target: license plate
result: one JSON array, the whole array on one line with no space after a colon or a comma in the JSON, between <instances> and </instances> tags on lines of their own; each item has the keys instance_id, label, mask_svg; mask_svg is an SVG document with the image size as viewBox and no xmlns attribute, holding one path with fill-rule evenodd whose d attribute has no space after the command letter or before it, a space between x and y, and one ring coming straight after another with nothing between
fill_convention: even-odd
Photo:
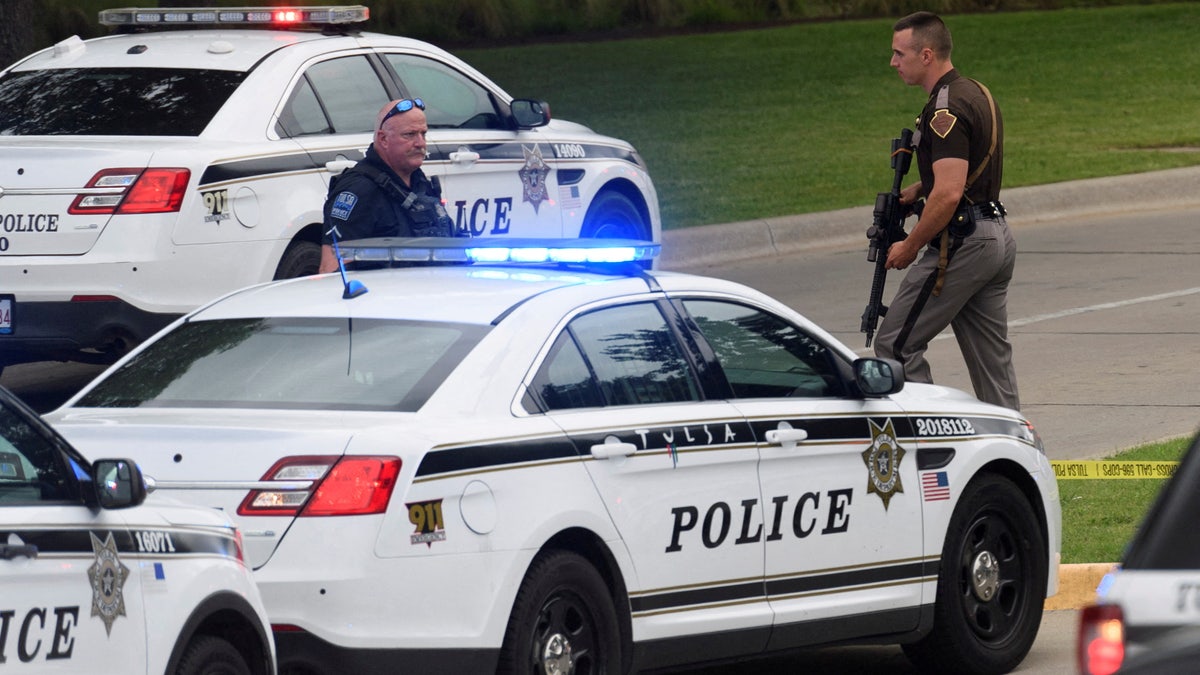
<instances>
[{"instance_id":1,"label":"license plate","mask_svg":"<svg viewBox=\"0 0 1200 675\"><path fill-rule=\"evenodd\" d=\"M12 318L14 302L12 296L0 296L0 334L11 334L13 331L13 322Z\"/></svg>"}]
</instances>

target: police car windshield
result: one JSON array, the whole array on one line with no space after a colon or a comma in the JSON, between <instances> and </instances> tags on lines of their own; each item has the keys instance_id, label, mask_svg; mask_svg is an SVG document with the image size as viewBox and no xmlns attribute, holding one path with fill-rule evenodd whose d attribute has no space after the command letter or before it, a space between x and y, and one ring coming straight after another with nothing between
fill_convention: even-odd
<instances>
[{"instance_id":1,"label":"police car windshield","mask_svg":"<svg viewBox=\"0 0 1200 675\"><path fill-rule=\"evenodd\" d=\"M485 326L372 319L323 318L222 319L187 323L165 335L86 394L76 405L83 407L173 407L417 411L453 369L487 331Z\"/></svg>"},{"instance_id":2,"label":"police car windshield","mask_svg":"<svg viewBox=\"0 0 1200 675\"><path fill-rule=\"evenodd\" d=\"M91 135L198 136L245 77L245 73L231 71L140 68L87 68L10 72L0 80L0 135Z\"/></svg>"}]
</instances>

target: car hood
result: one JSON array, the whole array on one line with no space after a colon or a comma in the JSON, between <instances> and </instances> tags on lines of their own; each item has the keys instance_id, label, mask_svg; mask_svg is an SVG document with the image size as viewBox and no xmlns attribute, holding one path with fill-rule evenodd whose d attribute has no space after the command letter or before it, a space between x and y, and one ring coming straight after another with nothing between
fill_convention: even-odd
<instances>
[{"instance_id":1,"label":"car hood","mask_svg":"<svg viewBox=\"0 0 1200 675\"><path fill-rule=\"evenodd\" d=\"M1006 412L1012 416L1014 411L982 402L967 392L953 387L924 383L906 382L902 391L893 396L893 400L907 409L928 408L930 404L939 403L955 410L962 410L970 408L989 408L988 412Z\"/></svg>"}]
</instances>

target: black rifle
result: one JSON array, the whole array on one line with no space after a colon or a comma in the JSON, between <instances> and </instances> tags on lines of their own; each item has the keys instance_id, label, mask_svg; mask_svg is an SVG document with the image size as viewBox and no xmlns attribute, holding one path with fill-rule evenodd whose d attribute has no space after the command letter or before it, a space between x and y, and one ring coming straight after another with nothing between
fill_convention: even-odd
<instances>
[{"instance_id":1,"label":"black rifle","mask_svg":"<svg viewBox=\"0 0 1200 675\"><path fill-rule=\"evenodd\" d=\"M887 193L878 193L873 213L874 219L866 234L869 240L867 260L876 264L868 303L862 314L860 331L866 334L866 346L870 347L879 319L887 314L887 308L882 302L886 273L886 262L891 244L906 239L907 235L904 229L904 221L907 216L915 212L919 213L922 203L907 206L900 203L900 195L903 179L909 170L913 153L912 139L913 133L910 129L903 129L900 138L892 139L891 166L895 172L891 191Z\"/></svg>"}]
</instances>

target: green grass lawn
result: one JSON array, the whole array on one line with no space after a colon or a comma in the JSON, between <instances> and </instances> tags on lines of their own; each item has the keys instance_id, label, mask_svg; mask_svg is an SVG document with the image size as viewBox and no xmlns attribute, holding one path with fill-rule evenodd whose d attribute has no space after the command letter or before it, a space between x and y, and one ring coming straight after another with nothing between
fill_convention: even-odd
<instances>
[{"instance_id":1,"label":"green grass lawn","mask_svg":"<svg viewBox=\"0 0 1200 675\"><path fill-rule=\"evenodd\" d=\"M549 100L554 114L634 142L646 159L659 190L665 227L674 228L795 214L872 204L876 193L890 188L889 141L913 121L926 99L922 90L904 85L889 66L892 19L800 24L757 30L602 42L551 44L455 51L515 95ZM1200 3L947 16L955 40L954 63L963 74L988 84L1002 110L1006 127L1005 186L1013 187L1200 164L1200 85L1193 76L1200 64L1194 37L1200 33Z\"/></svg>"},{"instance_id":2,"label":"green grass lawn","mask_svg":"<svg viewBox=\"0 0 1200 675\"><path fill-rule=\"evenodd\" d=\"M1063 518L1063 536L1062 559L1064 563L1118 562L1142 519L1166 480L1162 479L1118 480L1060 480L1059 485ZM1191 437L1145 445L1121 453L1108 459L1145 461L1154 460L1179 460L1191 441Z\"/></svg>"}]
</instances>

